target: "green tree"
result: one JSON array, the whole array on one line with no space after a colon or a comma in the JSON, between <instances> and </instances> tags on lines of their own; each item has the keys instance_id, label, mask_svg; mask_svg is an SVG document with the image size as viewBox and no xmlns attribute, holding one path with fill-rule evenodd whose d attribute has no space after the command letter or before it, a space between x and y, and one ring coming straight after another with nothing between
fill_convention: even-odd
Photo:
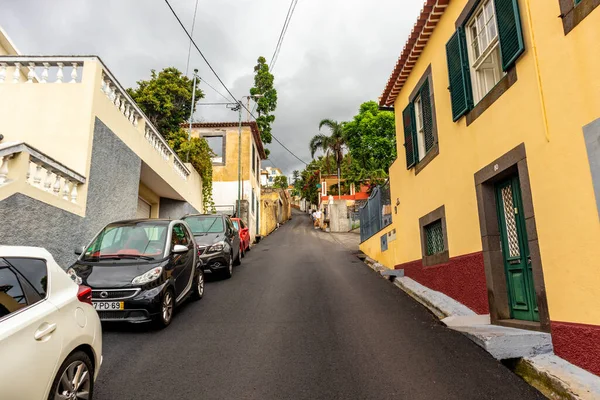
<instances>
[{"instance_id":1,"label":"green tree","mask_svg":"<svg viewBox=\"0 0 600 400\"><path fill-rule=\"evenodd\" d=\"M287 176L283 175L279 175L274 178L274 180L273 187L276 188L287 189L288 187L288 183Z\"/></svg>"},{"instance_id":2,"label":"green tree","mask_svg":"<svg viewBox=\"0 0 600 400\"><path fill-rule=\"evenodd\" d=\"M188 139L188 132L180 126L189 119L191 108L193 82L174 67L164 69L157 74L155 70L151 70L151 79L147 81L142 80L137 82L138 86L136 89L127 89L127 91L158 130L167 141L169 145L182 160L189 161L202 178L202 191L205 211L214 210L214 203L212 199L212 163L211 159L214 155L204 138L194 138ZM196 88L196 101L205 96L200 89Z\"/></svg>"},{"instance_id":3,"label":"green tree","mask_svg":"<svg viewBox=\"0 0 600 400\"><path fill-rule=\"evenodd\" d=\"M274 86L274 76L270 71L265 58L261 56L257 59L257 64L254 68L255 75L254 80L254 86L250 90L251 96L262 95L257 101L257 110L258 116L256 120L261 136L263 143L268 144L272 142L271 126L275 119L273 113L277 106L277 92ZM264 149L268 156L269 154L268 149Z\"/></svg>"},{"instance_id":4,"label":"green tree","mask_svg":"<svg viewBox=\"0 0 600 400\"><path fill-rule=\"evenodd\" d=\"M346 145L346 141L344 131L344 124L330 119L323 119L319 125L319 130L324 126L330 129L330 135L328 136L321 133L312 138L309 144L309 148L311 152L311 157L313 157L317 150L321 150L325 153L325 157L327 169L329 169L329 159L330 155L334 157L338 173L338 185L340 180L341 170L341 166L344 156L344 149Z\"/></svg>"},{"instance_id":5,"label":"green tree","mask_svg":"<svg viewBox=\"0 0 600 400\"><path fill-rule=\"evenodd\" d=\"M188 141L188 131L180 128L175 132L169 134L167 138L169 145L177 154L180 158L184 160L189 156L189 161L199 174L202 181L202 192L205 212L215 212L214 203L212 196L212 159L215 155L204 138L193 137Z\"/></svg>"},{"instance_id":6,"label":"green tree","mask_svg":"<svg viewBox=\"0 0 600 400\"><path fill-rule=\"evenodd\" d=\"M392 163L396 157L396 144L395 121L393 112L387 111L380 111L377 103L373 101L362 103L358 114L351 121L344 124L343 128L347 146L350 154L354 160L366 170L371 171L383 170L387 173Z\"/></svg>"}]
</instances>

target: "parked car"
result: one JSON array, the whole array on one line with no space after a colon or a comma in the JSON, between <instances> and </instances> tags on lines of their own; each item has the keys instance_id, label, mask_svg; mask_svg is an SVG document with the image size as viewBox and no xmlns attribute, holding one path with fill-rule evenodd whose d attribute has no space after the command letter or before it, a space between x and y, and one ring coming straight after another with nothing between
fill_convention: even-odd
<instances>
[{"instance_id":1,"label":"parked car","mask_svg":"<svg viewBox=\"0 0 600 400\"><path fill-rule=\"evenodd\" d=\"M80 255L77 261L67 272L76 282L84 284L92 288L92 302L102 321L122 321L136 323L153 321L162 328L171 324L174 309L189 297L200 300L204 293L204 275L190 228L183 220L168 220L144 219L114 222L106 226L85 249L77 251Z\"/></svg>"},{"instance_id":2,"label":"parked car","mask_svg":"<svg viewBox=\"0 0 600 400\"><path fill-rule=\"evenodd\" d=\"M95 381L102 363L102 334L100 321L92 305L90 288L75 284L47 251L43 248L0 246L0 361L0 398L15 400L80 399L92 399Z\"/></svg>"},{"instance_id":3,"label":"parked car","mask_svg":"<svg viewBox=\"0 0 600 400\"><path fill-rule=\"evenodd\" d=\"M241 256L243 257L245 256L245 252L250 250L250 234L249 229L243 221L239 218L230 218L235 228L238 230L240 238L240 244Z\"/></svg>"},{"instance_id":4,"label":"parked car","mask_svg":"<svg viewBox=\"0 0 600 400\"><path fill-rule=\"evenodd\" d=\"M190 227L198 246L198 253L204 264L205 271L220 274L226 278L231 278L233 271L233 266L241 264L240 237L229 216L216 214L197 214L183 217Z\"/></svg>"}]
</instances>

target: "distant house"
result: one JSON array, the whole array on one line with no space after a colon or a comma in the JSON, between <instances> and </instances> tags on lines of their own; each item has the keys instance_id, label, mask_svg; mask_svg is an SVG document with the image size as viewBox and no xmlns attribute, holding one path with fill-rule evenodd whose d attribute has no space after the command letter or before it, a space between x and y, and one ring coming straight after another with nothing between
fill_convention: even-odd
<instances>
[{"instance_id":1,"label":"distant house","mask_svg":"<svg viewBox=\"0 0 600 400\"><path fill-rule=\"evenodd\" d=\"M262 160L267 159L256 122L243 122L241 136L241 160L239 149L240 138L238 127L238 122L203 122L192 124L192 136L205 138L215 154L213 160L213 199L217 212L239 215L249 227L252 241L260 233L260 174ZM240 211L237 208L238 194L241 199ZM241 184L237 185L239 175Z\"/></svg>"},{"instance_id":2,"label":"distant house","mask_svg":"<svg viewBox=\"0 0 600 400\"><path fill-rule=\"evenodd\" d=\"M261 171L261 186L266 187L271 187L274 185L276 176L280 176L284 174L282 172L279 168L273 167L266 167L265 169Z\"/></svg>"}]
</instances>

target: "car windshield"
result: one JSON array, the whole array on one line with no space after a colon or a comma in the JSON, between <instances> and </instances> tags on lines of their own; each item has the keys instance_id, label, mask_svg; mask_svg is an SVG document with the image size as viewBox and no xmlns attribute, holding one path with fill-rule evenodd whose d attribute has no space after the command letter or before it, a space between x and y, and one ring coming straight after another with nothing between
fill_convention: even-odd
<instances>
[{"instance_id":1,"label":"car windshield","mask_svg":"<svg viewBox=\"0 0 600 400\"><path fill-rule=\"evenodd\" d=\"M194 216L185 218L185 220L188 224L192 231L194 235L210 233L220 233L224 231L223 217L219 216Z\"/></svg>"},{"instance_id":2,"label":"car windshield","mask_svg":"<svg viewBox=\"0 0 600 400\"><path fill-rule=\"evenodd\" d=\"M168 224L157 224L153 222L137 222L133 223L111 224L102 230L86 250L82 258L83 261L120 260L155 260L162 259L165 250L166 238L168 230Z\"/></svg>"},{"instance_id":3,"label":"car windshield","mask_svg":"<svg viewBox=\"0 0 600 400\"><path fill-rule=\"evenodd\" d=\"M232 222L235 228L238 230L240 229L238 223L238 221L236 220L232 220Z\"/></svg>"}]
</instances>

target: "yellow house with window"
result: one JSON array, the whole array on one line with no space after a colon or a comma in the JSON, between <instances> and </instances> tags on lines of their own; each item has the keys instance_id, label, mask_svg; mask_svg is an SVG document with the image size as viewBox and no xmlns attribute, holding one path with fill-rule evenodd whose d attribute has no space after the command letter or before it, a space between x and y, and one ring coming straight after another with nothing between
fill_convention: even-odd
<instances>
[{"instance_id":1,"label":"yellow house with window","mask_svg":"<svg viewBox=\"0 0 600 400\"><path fill-rule=\"evenodd\" d=\"M361 243L361 250L390 268L404 269L406 276L446 294L481 314L489 313L493 324L551 332L556 354L596 374L600 374L600 216L600 46L600 13L598 0L427 0L381 97L380 106L394 108L396 116L398 157L390 169L391 197L394 208L392 224ZM394 231L397 238L382 250L383 236Z\"/></svg>"}]
</instances>

